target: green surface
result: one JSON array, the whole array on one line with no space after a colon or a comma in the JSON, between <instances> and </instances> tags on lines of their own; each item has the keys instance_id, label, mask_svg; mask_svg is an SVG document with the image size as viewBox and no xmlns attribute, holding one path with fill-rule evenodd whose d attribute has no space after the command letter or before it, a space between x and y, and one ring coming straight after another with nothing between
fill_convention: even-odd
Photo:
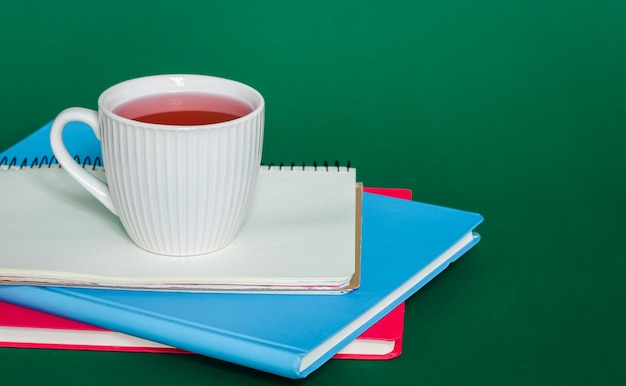
<instances>
[{"instance_id":1,"label":"green surface","mask_svg":"<svg viewBox=\"0 0 626 386\"><path fill-rule=\"evenodd\" d=\"M98 94L113 83L141 75L176 72L211 74L240 80L260 90L268 100L264 162L350 159L364 185L413 188L414 199L483 213L486 220L479 230L484 238L478 246L408 301L404 353L400 358L387 362L331 361L303 381L290 381L199 356L0 349L0 385L119 385L296 384L544 385L564 384L609 385L626 384L625 282L626 256L623 249L626 176L626 3L622 1L324 1L123 1L91 2L71 0L23 2L8 0L0 4L0 103L2 114L0 148L5 149L70 106L95 107Z\"/></svg>"}]
</instances>

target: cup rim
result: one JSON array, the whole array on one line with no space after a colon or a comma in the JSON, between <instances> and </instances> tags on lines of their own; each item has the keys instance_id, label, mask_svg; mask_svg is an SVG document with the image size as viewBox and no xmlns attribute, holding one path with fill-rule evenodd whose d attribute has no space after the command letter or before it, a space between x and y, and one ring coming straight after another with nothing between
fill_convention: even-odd
<instances>
[{"instance_id":1,"label":"cup rim","mask_svg":"<svg viewBox=\"0 0 626 386\"><path fill-rule=\"evenodd\" d=\"M249 120L254 118L263 113L265 105L265 101L260 92L248 85L234 80L210 75L192 74L163 74L159 75L151 75L129 79L118 83L111 86L101 93L98 99L98 112L107 116L112 119L128 124L154 129L184 131L215 129L236 124L244 120ZM132 96L128 96L133 93L128 91L129 86L139 84L144 84L156 81L170 81L177 84L183 83L186 80L201 82L212 82L224 85L228 85L231 89L236 89L247 94L256 100L256 106L252 106L252 111L245 115L229 121L199 125L176 125L149 123L138 121L124 117L113 112L113 109L123 103L145 96L159 93L157 92L147 92ZM117 94L124 94L123 102L119 102L113 108L109 107L107 103L108 99ZM170 92L183 92L183 85L180 90L167 91Z\"/></svg>"}]
</instances>

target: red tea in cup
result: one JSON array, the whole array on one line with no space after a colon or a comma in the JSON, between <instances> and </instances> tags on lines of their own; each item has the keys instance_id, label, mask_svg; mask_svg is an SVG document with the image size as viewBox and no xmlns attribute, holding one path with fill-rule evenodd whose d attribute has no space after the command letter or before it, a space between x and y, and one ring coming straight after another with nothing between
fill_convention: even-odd
<instances>
[{"instance_id":1,"label":"red tea in cup","mask_svg":"<svg viewBox=\"0 0 626 386\"><path fill-rule=\"evenodd\" d=\"M182 126L191 126L211 124L225 122L239 118L252 112L252 108L243 102L226 96L205 93L177 92L152 95L131 100L120 105L113 110L114 114L133 120L146 123Z\"/></svg>"}]
</instances>

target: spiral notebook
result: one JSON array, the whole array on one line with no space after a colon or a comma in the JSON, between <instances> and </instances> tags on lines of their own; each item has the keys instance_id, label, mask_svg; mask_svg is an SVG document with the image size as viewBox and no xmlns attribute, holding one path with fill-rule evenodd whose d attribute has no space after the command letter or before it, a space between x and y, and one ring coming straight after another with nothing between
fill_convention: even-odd
<instances>
[{"instance_id":1,"label":"spiral notebook","mask_svg":"<svg viewBox=\"0 0 626 386\"><path fill-rule=\"evenodd\" d=\"M322 291L339 294L359 286L360 230L360 191L357 187L355 169L348 166L331 165L295 166L269 166L261 168L256 188L245 223L236 238L228 247L208 255L180 258L165 257L141 250L130 241L117 218L104 208L54 163L48 140L50 124L46 126L0 155L0 210L3 220L0 224L0 284L16 284L196 291L268 291L299 292ZM66 130L66 141L69 149L93 172L104 178L103 169L86 164L99 164L99 144L88 127L79 123L71 123Z\"/></svg>"}]
</instances>

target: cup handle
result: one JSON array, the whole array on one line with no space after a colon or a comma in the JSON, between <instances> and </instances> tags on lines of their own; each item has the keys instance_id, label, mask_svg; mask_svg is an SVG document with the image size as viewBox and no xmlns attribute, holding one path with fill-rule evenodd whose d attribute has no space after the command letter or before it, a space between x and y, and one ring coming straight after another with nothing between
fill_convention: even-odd
<instances>
[{"instance_id":1,"label":"cup handle","mask_svg":"<svg viewBox=\"0 0 626 386\"><path fill-rule=\"evenodd\" d=\"M66 148L63 139L62 133L67 123L75 121L79 121L85 123L90 126L97 138L100 140L99 129L99 121L97 112L89 109L74 107L62 111L55 119L51 128L50 137L50 142L53 153L60 165L83 187L94 196L108 209L113 213L117 215L116 209L113 204L108 186L86 170L74 160Z\"/></svg>"}]
</instances>

